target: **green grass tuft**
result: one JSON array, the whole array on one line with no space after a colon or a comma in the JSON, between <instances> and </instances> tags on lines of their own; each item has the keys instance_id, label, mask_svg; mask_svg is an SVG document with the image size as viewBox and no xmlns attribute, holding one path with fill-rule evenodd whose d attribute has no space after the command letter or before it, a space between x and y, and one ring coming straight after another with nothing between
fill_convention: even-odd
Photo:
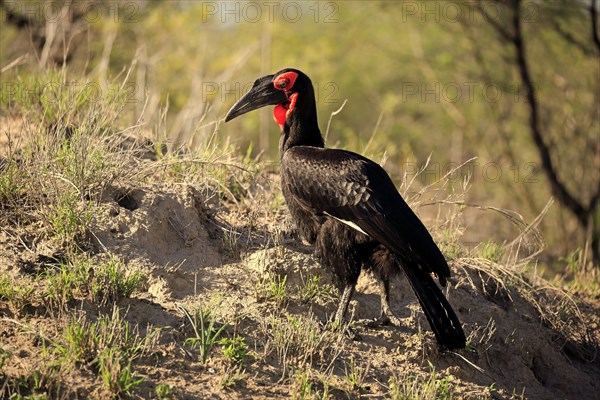
<instances>
[{"instance_id":1,"label":"green grass tuft","mask_svg":"<svg viewBox=\"0 0 600 400\"><path fill-rule=\"evenodd\" d=\"M200 359L202 364L206 364L211 351L215 344L218 343L220 335L221 335L227 326L226 324L218 324L214 312L203 308L196 309L192 314L186 309L180 306L179 309L187 318L193 328L194 336L186 339L184 343L194 349L198 349L200 353Z\"/></svg>"}]
</instances>

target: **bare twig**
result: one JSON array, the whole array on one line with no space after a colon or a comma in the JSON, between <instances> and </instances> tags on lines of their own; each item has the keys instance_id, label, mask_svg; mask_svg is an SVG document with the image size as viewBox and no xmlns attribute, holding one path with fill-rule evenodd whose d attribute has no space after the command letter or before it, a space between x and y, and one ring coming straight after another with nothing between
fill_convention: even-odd
<instances>
[{"instance_id":1,"label":"bare twig","mask_svg":"<svg viewBox=\"0 0 600 400\"><path fill-rule=\"evenodd\" d=\"M346 104L348 100L346 99L345 99L341 106L335 111L331 113L328 121L326 130L325 135L325 142L327 142L328 135L329 133L330 127L333 117L340 113L342 111Z\"/></svg>"}]
</instances>

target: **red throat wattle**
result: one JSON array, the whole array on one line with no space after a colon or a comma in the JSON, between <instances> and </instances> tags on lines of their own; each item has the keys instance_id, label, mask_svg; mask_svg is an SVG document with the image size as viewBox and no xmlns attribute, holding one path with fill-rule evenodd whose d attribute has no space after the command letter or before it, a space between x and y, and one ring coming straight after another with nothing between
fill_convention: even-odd
<instances>
[{"instance_id":1,"label":"red throat wattle","mask_svg":"<svg viewBox=\"0 0 600 400\"><path fill-rule=\"evenodd\" d=\"M277 124L283 129L286 120L294 109L296 104L298 93L294 93L289 96L289 102L284 104L280 104L275 106L273 114L274 114L274 119Z\"/></svg>"}]
</instances>

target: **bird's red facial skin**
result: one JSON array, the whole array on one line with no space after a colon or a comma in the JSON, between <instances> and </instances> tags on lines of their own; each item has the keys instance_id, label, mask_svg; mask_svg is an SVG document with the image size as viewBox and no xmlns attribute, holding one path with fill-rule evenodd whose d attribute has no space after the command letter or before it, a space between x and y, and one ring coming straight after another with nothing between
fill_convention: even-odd
<instances>
[{"instance_id":1,"label":"bird's red facial skin","mask_svg":"<svg viewBox=\"0 0 600 400\"><path fill-rule=\"evenodd\" d=\"M274 107L274 119L277 124L279 124L282 130L286 120L294 109L297 101L298 93L292 93L289 97L289 102L284 104L280 104Z\"/></svg>"},{"instance_id":2,"label":"bird's red facial skin","mask_svg":"<svg viewBox=\"0 0 600 400\"><path fill-rule=\"evenodd\" d=\"M289 101L286 103L277 105L274 110L274 121L283 129L285 122L295 107L298 94L291 92L298 75L296 72L291 71L278 75L273 81L274 88L285 92Z\"/></svg>"},{"instance_id":3,"label":"bird's red facial skin","mask_svg":"<svg viewBox=\"0 0 600 400\"><path fill-rule=\"evenodd\" d=\"M275 106L273 114L274 114L274 119L277 124L283 129L283 126L285 122L287 110L284 105L280 104L280 105Z\"/></svg>"}]
</instances>

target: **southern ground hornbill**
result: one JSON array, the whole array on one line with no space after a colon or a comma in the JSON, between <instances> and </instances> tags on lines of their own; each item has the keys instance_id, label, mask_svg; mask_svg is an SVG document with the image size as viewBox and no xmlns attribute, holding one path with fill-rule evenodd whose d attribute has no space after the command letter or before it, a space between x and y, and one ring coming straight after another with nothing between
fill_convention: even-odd
<instances>
[{"instance_id":1,"label":"southern ground hornbill","mask_svg":"<svg viewBox=\"0 0 600 400\"><path fill-rule=\"evenodd\" d=\"M315 98L312 82L303 72L293 69L285 69L274 74L257 79L250 91L237 102L227 114L226 121L264 106L275 105L274 118L281 128L279 148L280 155L282 191L293 219L304 238L316 246L316 253L325 268L331 272L343 294L335 317L338 322L342 321L362 269L372 271L381 280L381 323L399 323L389 306L389 282L391 277L402 269L407 277L423 309L438 342L448 348L461 348L465 346L465 336L457 316L430 274L435 274L443 287L450 274L448 264L425 227L401 197L387 173L376 163L356 153L334 149L326 149L318 125Z\"/></svg>"}]
</instances>

